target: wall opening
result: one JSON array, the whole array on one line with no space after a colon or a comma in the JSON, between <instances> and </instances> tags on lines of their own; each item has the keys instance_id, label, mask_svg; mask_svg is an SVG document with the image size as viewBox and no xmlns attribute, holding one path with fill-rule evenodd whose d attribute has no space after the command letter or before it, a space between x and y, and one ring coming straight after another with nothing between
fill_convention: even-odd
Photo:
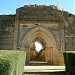
<instances>
[{"instance_id":1,"label":"wall opening","mask_svg":"<svg viewBox=\"0 0 75 75\"><path fill-rule=\"evenodd\" d=\"M40 41L35 41L34 44L34 48L30 50L30 61L45 61L45 51L43 45ZM42 60L42 58L43 58L43 59Z\"/></svg>"},{"instance_id":2,"label":"wall opening","mask_svg":"<svg viewBox=\"0 0 75 75\"><path fill-rule=\"evenodd\" d=\"M34 42L36 52L40 52L41 50L42 49L43 49L42 45L40 45L42 44L36 41L35 44Z\"/></svg>"}]
</instances>

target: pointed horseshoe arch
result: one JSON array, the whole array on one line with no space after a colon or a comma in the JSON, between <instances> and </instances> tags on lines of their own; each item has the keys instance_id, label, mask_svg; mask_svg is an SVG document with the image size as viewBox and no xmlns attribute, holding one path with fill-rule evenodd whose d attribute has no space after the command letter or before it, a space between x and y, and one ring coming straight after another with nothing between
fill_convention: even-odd
<instances>
[{"instance_id":1,"label":"pointed horseshoe arch","mask_svg":"<svg viewBox=\"0 0 75 75\"><path fill-rule=\"evenodd\" d=\"M45 56L45 61L49 63L50 64L57 64L55 65L59 64L56 62L58 59L58 52L55 39L54 38L52 34L46 29L42 27L37 27L29 31L25 37L24 38L22 42L21 50L26 50L28 54L26 55L28 55L27 58L28 60L29 58L28 63L30 60L30 54L28 53L29 51L27 50L31 50L31 44L36 41L38 37L42 39L41 41L40 39L41 43L43 39L44 42L45 40L45 43L43 43L45 47L45 54L46 58Z\"/></svg>"}]
</instances>

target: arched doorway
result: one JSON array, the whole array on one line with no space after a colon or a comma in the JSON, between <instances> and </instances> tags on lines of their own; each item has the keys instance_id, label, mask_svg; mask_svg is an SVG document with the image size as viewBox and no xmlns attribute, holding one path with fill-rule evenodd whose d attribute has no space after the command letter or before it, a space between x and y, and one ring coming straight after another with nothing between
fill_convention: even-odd
<instances>
[{"instance_id":1,"label":"arched doorway","mask_svg":"<svg viewBox=\"0 0 75 75\"><path fill-rule=\"evenodd\" d=\"M59 63L57 61L58 57L58 52L56 44L56 42L53 36L49 31L42 27L37 27L34 29L30 30L24 38L22 42L21 50L22 49L23 51L25 49L27 53L27 63L31 62L30 61L35 59L36 61L39 60L44 61L51 65L56 65ZM37 41L40 42L43 47L43 49L41 49L41 50L38 55L36 52L34 43ZM36 56L39 58L38 60L36 57ZM57 57L55 57L56 55Z\"/></svg>"},{"instance_id":2,"label":"arched doorway","mask_svg":"<svg viewBox=\"0 0 75 75\"><path fill-rule=\"evenodd\" d=\"M37 38L36 37L34 41L33 39L33 44L31 44L30 49L31 47L30 54L30 61L43 61L44 63L45 59L45 44L46 44L44 40L42 38L38 37Z\"/></svg>"}]
</instances>

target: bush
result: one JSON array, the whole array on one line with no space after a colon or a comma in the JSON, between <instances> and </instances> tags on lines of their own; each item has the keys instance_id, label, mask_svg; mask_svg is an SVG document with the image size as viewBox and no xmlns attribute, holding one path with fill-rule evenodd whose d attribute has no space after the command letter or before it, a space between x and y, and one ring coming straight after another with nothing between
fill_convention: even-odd
<instances>
[{"instance_id":1,"label":"bush","mask_svg":"<svg viewBox=\"0 0 75 75\"><path fill-rule=\"evenodd\" d=\"M64 56L65 68L68 73L72 75L75 75L75 52L73 51L68 51L64 53L63 52Z\"/></svg>"},{"instance_id":2,"label":"bush","mask_svg":"<svg viewBox=\"0 0 75 75\"><path fill-rule=\"evenodd\" d=\"M25 51L9 50L11 51L7 50L0 50L0 75L22 75L24 68L26 55Z\"/></svg>"},{"instance_id":3,"label":"bush","mask_svg":"<svg viewBox=\"0 0 75 75\"><path fill-rule=\"evenodd\" d=\"M1 60L0 58L0 75L11 75L9 74L10 66L10 65L8 61L6 60Z\"/></svg>"}]
</instances>

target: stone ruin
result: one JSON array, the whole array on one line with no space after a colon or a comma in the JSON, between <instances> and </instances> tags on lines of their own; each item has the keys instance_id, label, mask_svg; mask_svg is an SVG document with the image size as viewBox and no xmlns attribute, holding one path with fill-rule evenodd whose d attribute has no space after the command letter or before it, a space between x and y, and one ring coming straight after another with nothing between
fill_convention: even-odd
<instances>
[{"instance_id":1,"label":"stone ruin","mask_svg":"<svg viewBox=\"0 0 75 75\"><path fill-rule=\"evenodd\" d=\"M40 6L36 5L26 5L17 9L16 10L16 14L12 15L13 14L7 15L0 15L0 50L23 50L27 52L27 56L26 63L28 65L30 65L30 61L40 61L47 62L48 65L64 65L63 52L66 51L74 51L75 49L75 15L71 14L66 11L57 10L56 6L51 5L53 6L39 5ZM38 52L35 50L35 46L34 44L35 42L39 42L42 46L43 48L42 50Z\"/></svg>"}]
</instances>

